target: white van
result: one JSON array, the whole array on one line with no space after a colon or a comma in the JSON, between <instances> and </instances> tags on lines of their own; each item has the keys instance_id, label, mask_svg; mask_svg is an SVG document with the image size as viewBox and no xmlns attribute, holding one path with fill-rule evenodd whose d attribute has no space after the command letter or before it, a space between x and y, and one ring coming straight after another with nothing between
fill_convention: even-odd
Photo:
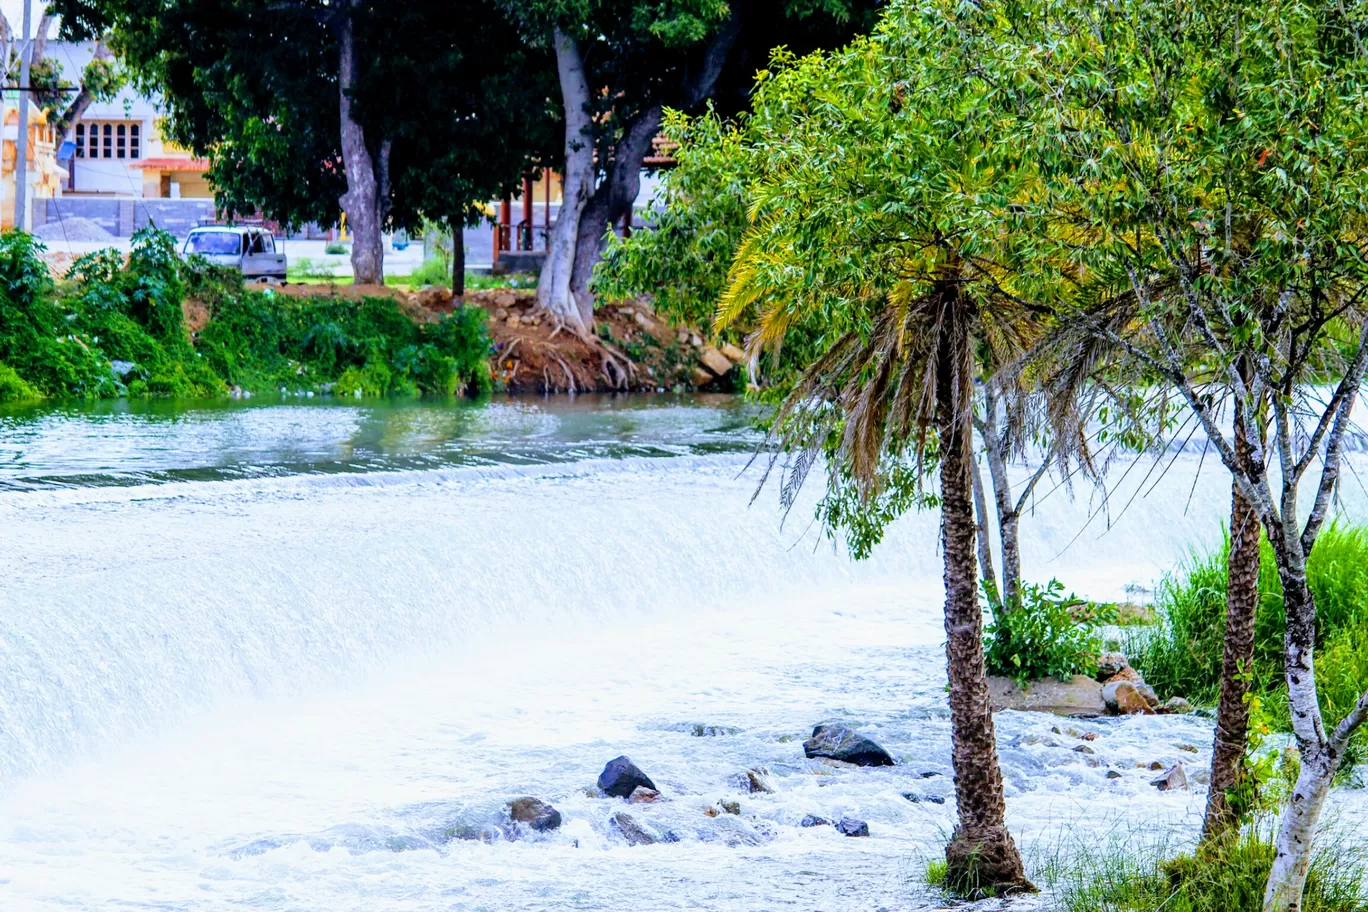
<instances>
[{"instance_id":1,"label":"white van","mask_svg":"<svg viewBox=\"0 0 1368 912\"><path fill-rule=\"evenodd\" d=\"M253 227L208 226L193 229L186 238L182 252L184 256L198 255L218 265L232 266L240 269L246 280L279 283L285 283L287 274L287 259L284 253L277 252L275 241L271 231Z\"/></svg>"}]
</instances>

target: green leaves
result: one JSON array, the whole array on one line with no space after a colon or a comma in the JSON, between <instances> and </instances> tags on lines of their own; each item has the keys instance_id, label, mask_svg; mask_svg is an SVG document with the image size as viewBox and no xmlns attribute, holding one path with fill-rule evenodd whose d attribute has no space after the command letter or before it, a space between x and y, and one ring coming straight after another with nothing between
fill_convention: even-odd
<instances>
[{"instance_id":1,"label":"green leaves","mask_svg":"<svg viewBox=\"0 0 1368 912\"><path fill-rule=\"evenodd\" d=\"M1101 650L1101 638L1091 624L1077 621L1070 609L1081 602L1075 595L1064 596L1063 584L1053 579L1045 585L1027 584L1023 586L1020 606L1002 607L990 598L993 609L993 622L985 630L985 661L988 674L1011 677L1023 683L1051 677L1066 681L1076 674L1096 674L1098 656Z\"/></svg>"}]
</instances>

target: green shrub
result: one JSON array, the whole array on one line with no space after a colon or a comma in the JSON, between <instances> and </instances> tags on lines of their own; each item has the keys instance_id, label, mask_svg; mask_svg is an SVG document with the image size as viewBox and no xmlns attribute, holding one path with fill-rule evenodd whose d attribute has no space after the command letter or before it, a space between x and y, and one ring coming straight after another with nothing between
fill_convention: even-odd
<instances>
[{"instance_id":1,"label":"green shrub","mask_svg":"<svg viewBox=\"0 0 1368 912\"><path fill-rule=\"evenodd\" d=\"M0 361L0 402L11 402L32 400L41 398L41 393L21 378L14 370Z\"/></svg>"},{"instance_id":2,"label":"green shrub","mask_svg":"<svg viewBox=\"0 0 1368 912\"><path fill-rule=\"evenodd\" d=\"M1160 622L1152 628L1130 632L1125 641L1126 656L1163 698L1180 695L1199 703L1214 703L1218 697L1223 656L1229 542L1213 554L1192 556L1185 565L1162 581L1155 596ZM1308 581L1317 606L1317 638L1316 671L1318 690L1327 721L1333 724L1343 717L1368 685L1368 543L1368 529L1331 523L1321 531L1308 562ZM1271 549L1266 540L1262 542L1252 681L1254 691L1264 698L1276 726L1284 730L1291 728L1286 706L1283 658L1284 614L1281 589ZM1352 741L1346 767L1362 761L1368 746L1368 734L1362 731Z\"/></svg>"},{"instance_id":3,"label":"green shrub","mask_svg":"<svg viewBox=\"0 0 1368 912\"><path fill-rule=\"evenodd\" d=\"M1054 892L1058 912L1261 912L1263 892L1274 854L1271 838L1263 833L1248 829L1229 839L1169 858L1162 847L1121 845L1083 846L1048 865L1044 878ZM1316 848L1303 899L1302 912L1368 912L1368 895L1365 891L1368 863L1364 848L1332 837L1322 839Z\"/></svg>"},{"instance_id":4,"label":"green shrub","mask_svg":"<svg viewBox=\"0 0 1368 912\"><path fill-rule=\"evenodd\" d=\"M199 257L181 262L167 233L144 228L136 234L127 264L117 251L101 251L78 258L59 288L50 279L40 244L29 236L12 232L0 235L0 364L0 399L42 396L151 396L185 398L219 395L230 385L259 390L327 388L330 383L345 394L390 395L478 393L489 390L488 341L481 309L461 309L432 324L417 324L390 298L349 299L288 297L271 291L245 291L240 273L213 266ZM191 296L209 309L210 319L193 341L185 326L182 301ZM132 363L117 379L110 360Z\"/></svg>"},{"instance_id":5,"label":"green shrub","mask_svg":"<svg viewBox=\"0 0 1368 912\"><path fill-rule=\"evenodd\" d=\"M347 255L350 249L346 243L338 241L330 241L325 244L325 253L329 255Z\"/></svg>"},{"instance_id":6,"label":"green shrub","mask_svg":"<svg viewBox=\"0 0 1368 912\"><path fill-rule=\"evenodd\" d=\"M308 257L299 257L292 262L288 270L288 278L296 279L332 280L336 277L335 271L325 264L318 263Z\"/></svg>"},{"instance_id":7,"label":"green shrub","mask_svg":"<svg viewBox=\"0 0 1368 912\"><path fill-rule=\"evenodd\" d=\"M1051 677L1066 680L1076 674L1096 674L1101 638L1091 624L1078 622L1069 608L1079 601L1074 595L1064 596L1062 584L1053 579L1044 586L1029 584L1022 586L1021 605L1010 611L995 606L993 621L985 631L985 658L988 674L1012 677L1023 682Z\"/></svg>"}]
</instances>

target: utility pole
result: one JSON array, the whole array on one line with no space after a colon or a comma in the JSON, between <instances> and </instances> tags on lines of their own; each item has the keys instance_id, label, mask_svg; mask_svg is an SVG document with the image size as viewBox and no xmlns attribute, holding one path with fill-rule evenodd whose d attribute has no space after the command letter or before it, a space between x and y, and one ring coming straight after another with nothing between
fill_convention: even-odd
<instances>
[{"instance_id":1,"label":"utility pole","mask_svg":"<svg viewBox=\"0 0 1368 912\"><path fill-rule=\"evenodd\" d=\"M31 10L32 0L24 0L23 15L23 39L21 55L18 135L16 139L16 152L14 228L24 231L27 227L27 159L29 108L29 91L31 44Z\"/></svg>"}]
</instances>

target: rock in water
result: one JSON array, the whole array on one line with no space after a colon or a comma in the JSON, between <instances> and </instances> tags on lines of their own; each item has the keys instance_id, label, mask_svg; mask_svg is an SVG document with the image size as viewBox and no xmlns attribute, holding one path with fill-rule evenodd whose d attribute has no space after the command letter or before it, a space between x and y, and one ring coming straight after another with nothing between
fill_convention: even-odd
<instances>
[{"instance_id":1,"label":"rock in water","mask_svg":"<svg viewBox=\"0 0 1368 912\"><path fill-rule=\"evenodd\" d=\"M544 832L560 828L562 821L561 814L552 806L534 797L524 797L509 803L510 818L515 822L525 824L535 831Z\"/></svg>"},{"instance_id":2,"label":"rock in water","mask_svg":"<svg viewBox=\"0 0 1368 912\"><path fill-rule=\"evenodd\" d=\"M657 840L650 834L631 816L622 812L617 812L611 819L612 824L629 844L634 846L654 844Z\"/></svg>"},{"instance_id":3,"label":"rock in water","mask_svg":"<svg viewBox=\"0 0 1368 912\"><path fill-rule=\"evenodd\" d=\"M626 756L619 756L607 764L597 780L598 788L608 796L622 798L628 798L637 787L644 787L658 792L655 783Z\"/></svg>"},{"instance_id":4,"label":"rock in water","mask_svg":"<svg viewBox=\"0 0 1368 912\"><path fill-rule=\"evenodd\" d=\"M818 724L813 730L812 737L803 744L805 756L809 758L827 758L862 766L892 766L896 763L887 751L875 742L841 725Z\"/></svg>"},{"instance_id":5,"label":"rock in water","mask_svg":"<svg viewBox=\"0 0 1368 912\"><path fill-rule=\"evenodd\" d=\"M818 816L809 814L804 816L799 825L804 828L810 828L822 826L828 826L833 825L831 821L825 818Z\"/></svg>"},{"instance_id":6,"label":"rock in water","mask_svg":"<svg viewBox=\"0 0 1368 912\"><path fill-rule=\"evenodd\" d=\"M654 789L643 786L637 786L628 797L629 803L634 804L654 803L660 799L660 793Z\"/></svg>"},{"instance_id":7,"label":"rock in water","mask_svg":"<svg viewBox=\"0 0 1368 912\"><path fill-rule=\"evenodd\" d=\"M765 771L757 769L751 769L730 778L729 783L739 790L753 794L772 794L776 791L769 782Z\"/></svg>"},{"instance_id":8,"label":"rock in water","mask_svg":"<svg viewBox=\"0 0 1368 912\"><path fill-rule=\"evenodd\" d=\"M1122 680L1115 680L1102 687L1102 698L1108 710L1117 714L1153 714L1154 710L1132 682Z\"/></svg>"},{"instance_id":9,"label":"rock in water","mask_svg":"<svg viewBox=\"0 0 1368 912\"><path fill-rule=\"evenodd\" d=\"M990 700L994 711L1011 710L1047 712L1063 716L1089 717L1103 715L1107 708L1102 698L1102 685L1095 680L1083 675L1076 675L1065 683L1051 678L1033 682L1024 688L1010 677L988 677Z\"/></svg>"},{"instance_id":10,"label":"rock in water","mask_svg":"<svg viewBox=\"0 0 1368 912\"><path fill-rule=\"evenodd\" d=\"M1167 770L1160 776L1152 780L1150 784L1156 787L1159 791L1188 790L1188 780L1183 765L1179 762Z\"/></svg>"},{"instance_id":11,"label":"rock in water","mask_svg":"<svg viewBox=\"0 0 1368 912\"><path fill-rule=\"evenodd\" d=\"M1185 714L1193 712L1193 708L1189 701L1181 697L1175 697L1169 699L1162 707L1161 712L1172 714Z\"/></svg>"},{"instance_id":12,"label":"rock in water","mask_svg":"<svg viewBox=\"0 0 1368 912\"><path fill-rule=\"evenodd\" d=\"M864 821L849 817L845 817L836 825L837 829L843 834L849 837L869 837L869 831L867 823Z\"/></svg>"}]
</instances>

